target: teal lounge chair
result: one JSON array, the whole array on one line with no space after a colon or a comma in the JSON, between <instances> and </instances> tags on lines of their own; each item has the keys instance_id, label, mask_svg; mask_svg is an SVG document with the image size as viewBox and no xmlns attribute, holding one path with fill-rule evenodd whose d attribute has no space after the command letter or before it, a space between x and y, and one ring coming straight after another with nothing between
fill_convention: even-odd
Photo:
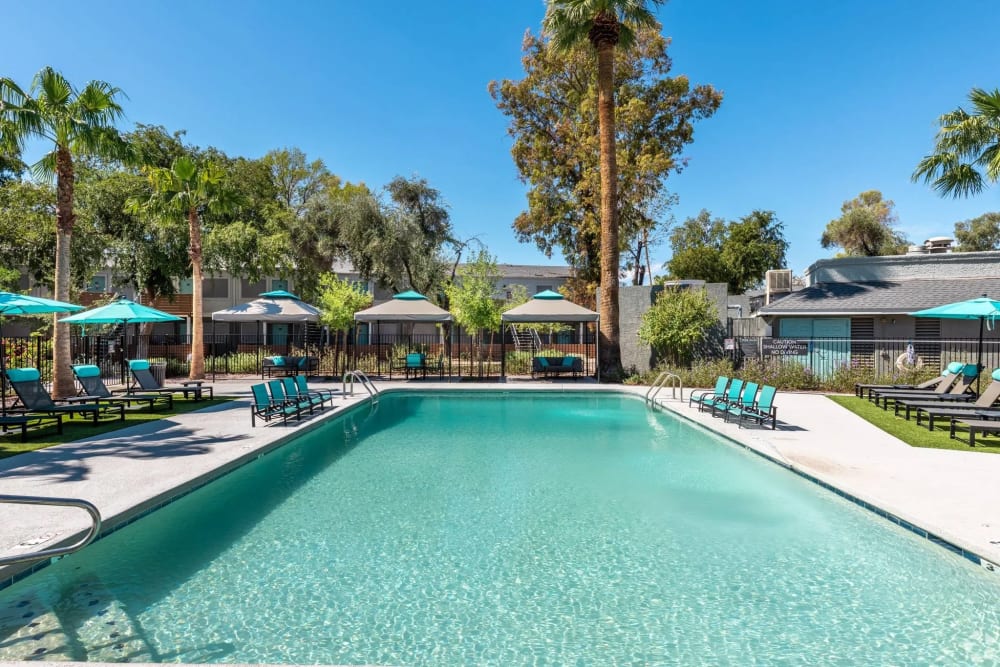
<instances>
[{"instance_id":1,"label":"teal lounge chair","mask_svg":"<svg viewBox=\"0 0 1000 667\"><path fill-rule=\"evenodd\" d=\"M723 415L726 422L728 422L730 414L737 417L745 410L752 409L756 403L759 385L755 382L747 382L739 398L736 402L730 403L726 406Z\"/></svg>"},{"instance_id":2,"label":"teal lounge chair","mask_svg":"<svg viewBox=\"0 0 1000 667\"><path fill-rule=\"evenodd\" d=\"M251 406L251 417L252 427L255 427L257 418L261 418L266 422L279 418L286 424L289 417L293 416L297 419L301 417L299 408L286 402L275 402L268 394L267 387L263 384L251 385L253 400Z\"/></svg>"},{"instance_id":3,"label":"teal lounge chair","mask_svg":"<svg viewBox=\"0 0 1000 667\"><path fill-rule=\"evenodd\" d=\"M894 391L878 391L873 394L875 404L879 405L881 399L883 409L887 410L889 403L897 401L910 399L919 400L924 399L933 401L944 400L970 400L975 398L974 394L969 393L979 374L979 370L976 364L965 364L961 370L955 374L955 379L950 383L946 380L939 384L933 391L908 390Z\"/></svg>"},{"instance_id":4,"label":"teal lounge chair","mask_svg":"<svg viewBox=\"0 0 1000 667\"><path fill-rule=\"evenodd\" d=\"M113 404L104 399L94 396L80 396L56 402L41 383L39 370L33 368L6 369L7 379L14 390L23 409L18 411L51 415L58 414L89 416L95 425L103 416L117 416L121 420L125 420L124 403Z\"/></svg>"},{"instance_id":5,"label":"teal lounge chair","mask_svg":"<svg viewBox=\"0 0 1000 667\"><path fill-rule=\"evenodd\" d=\"M73 365L72 370L77 381L81 387L81 395L96 396L105 400L110 403L121 402L130 407L133 402L149 404L149 412L153 412L157 403L165 404L166 409L173 409L173 394L133 394L122 396L115 396L107 387L103 381L99 367L95 365Z\"/></svg>"},{"instance_id":6,"label":"teal lounge chair","mask_svg":"<svg viewBox=\"0 0 1000 667\"><path fill-rule=\"evenodd\" d=\"M130 360L128 363L132 376L141 390L147 393L182 393L185 399L191 394L195 400L200 400L207 391L209 399L214 397L214 391L212 385L204 385L202 380L181 381L177 386L164 386L159 383L150 371L150 363L146 360ZM132 387L127 393L138 393Z\"/></svg>"},{"instance_id":7,"label":"teal lounge chair","mask_svg":"<svg viewBox=\"0 0 1000 667\"><path fill-rule=\"evenodd\" d=\"M744 381L738 378L731 379L731 381L726 392L723 396L699 403L699 411L711 408L713 416L716 409L724 409L730 402L736 402L739 398L743 387Z\"/></svg>"},{"instance_id":8,"label":"teal lounge chair","mask_svg":"<svg viewBox=\"0 0 1000 667\"><path fill-rule=\"evenodd\" d=\"M299 411L300 417L303 410L308 409L310 414L314 414L314 406L308 398L301 398L289 396L285 393L283 381L279 379L267 381L267 388L271 396L272 401L277 404L282 404L288 406L294 406Z\"/></svg>"},{"instance_id":9,"label":"teal lounge chair","mask_svg":"<svg viewBox=\"0 0 1000 667\"><path fill-rule=\"evenodd\" d=\"M318 407L322 410L325 409L326 399L319 394L306 391L304 392L300 390L297 382L291 377L286 377L281 379L285 395L290 399L301 402L306 401L312 406Z\"/></svg>"},{"instance_id":10,"label":"teal lounge chair","mask_svg":"<svg viewBox=\"0 0 1000 667\"><path fill-rule=\"evenodd\" d=\"M729 378L725 376L719 376L713 389L699 390L693 390L689 397L689 407L696 403L701 403L722 398L725 396L727 387L729 383Z\"/></svg>"},{"instance_id":11,"label":"teal lounge chair","mask_svg":"<svg viewBox=\"0 0 1000 667\"><path fill-rule=\"evenodd\" d=\"M774 404L774 400L776 395L776 388L772 386L763 385L755 403L752 407L740 409L739 414L738 425L741 429L745 418L753 421L760 425L769 420L773 431L776 427L776 413L777 409Z\"/></svg>"},{"instance_id":12,"label":"teal lounge chair","mask_svg":"<svg viewBox=\"0 0 1000 667\"><path fill-rule=\"evenodd\" d=\"M331 402L336 392L330 389L316 388L312 388L308 386L306 375L299 374L294 377L300 393L317 394L324 397Z\"/></svg>"}]
</instances>

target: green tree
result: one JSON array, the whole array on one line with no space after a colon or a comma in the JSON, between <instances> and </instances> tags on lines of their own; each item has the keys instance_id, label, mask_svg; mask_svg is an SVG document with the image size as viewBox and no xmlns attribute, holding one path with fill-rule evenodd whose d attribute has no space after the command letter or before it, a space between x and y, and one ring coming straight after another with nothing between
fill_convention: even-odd
<instances>
[{"instance_id":1,"label":"green tree","mask_svg":"<svg viewBox=\"0 0 1000 667\"><path fill-rule=\"evenodd\" d=\"M686 365L714 339L718 337L721 327L715 305L708 296L706 291L701 289L686 289L664 288L650 309L643 314L638 334L640 340L650 345L660 358L665 358L669 363Z\"/></svg>"},{"instance_id":2,"label":"green tree","mask_svg":"<svg viewBox=\"0 0 1000 667\"><path fill-rule=\"evenodd\" d=\"M144 211L158 217L164 224L173 226L177 233L183 233L183 223L187 222L188 253L191 265L192 285L192 327L190 379L204 379L203 304L202 300L203 278L202 215L204 211L220 214L233 207L234 201L232 194L226 187L223 169L213 162L197 163L189 157L177 158L170 169L154 168L148 172L153 194L144 202L134 199L129 201L128 207L131 212Z\"/></svg>"},{"instance_id":3,"label":"green tree","mask_svg":"<svg viewBox=\"0 0 1000 667\"><path fill-rule=\"evenodd\" d=\"M884 199L881 191L872 190L861 193L858 197L843 204L840 217L830 221L822 234L820 241L823 248L838 247L843 248L843 254L849 256L875 256L899 254L905 251L909 241L894 228L897 220L894 210L894 202Z\"/></svg>"},{"instance_id":4,"label":"green tree","mask_svg":"<svg viewBox=\"0 0 1000 667\"><path fill-rule=\"evenodd\" d=\"M1000 249L1000 212L990 212L969 220L955 223L954 228L955 237L959 244L956 250L961 252L980 251L987 251Z\"/></svg>"},{"instance_id":5,"label":"green tree","mask_svg":"<svg viewBox=\"0 0 1000 667\"><path fill-rule=\"evenodd\" d=\"M634 44L636 30L658 26L648 5L661 5L661 0L554 0L549 1L542 28L551 36L552 45L556 50L565 52L588 42L597 54L597 107L600 160L600 301L602 349L601 362L605 376L613 379L621 376L621 355L619 335L619 291L620 247L618 214L615 103L615 49L629 50Z\"/></svg>"},{"instance_id":6,"label":"green tree","mask_svg":"<svg viewBox=\"0 0 1000 667\"><path fill-rule=\"evenodd\" d=\"M697 217L689 218L672 230L669 240L672 250L672 257L665 265L670 277L678 279L695 279L710 282L729 282L730 276L722 258L722 252L729 224L723 218L712 218L710 212L703 209Z\"/></svg>"},{"instance_id":7,"label":"green tree","mask_svg":"<svg viewBox=\"0 0 1000 667\"><path fill-rule=\"evenodd\" d=\"M473 336L475 354L480 363L480 374L482 374L484 356L483 351L483 331L489 331L491 338L501 326L501 306L496 296L497 285L502 276L499 270L496 258L485 249L480 249L469 262L458 269L456 280L446 285L445 290L455 322Z\"/></svg>"},{"instance_id":8,"label":"green tree","mask_svg":"<svg viewBox=\"0 0 1000 667\"><path fill-rule=\"evenodd\" d=\"M722 247L721 258L728 273L729 293L742 294L747 290L758 287L762 284L767 271L772 269L783 268L788 244L783 234L783 225L772 211L756 210L736 221L729 224L727 235Z\"/></svg>"},{"instance_id":9,"label":"green tree","mask_svg":"<svg viewBox=\"0 0 1000 667\"><path fill-rule=\"evenodd\" d=\"M938 121L940 128L936 138L933 152L920 161L912 177L914 181L922 181L930 185L942 196L949 195L953 197L976 195L983 191L989 183L996 183L1000 178L1000 89L995 89L991 92L974 87L969 95L972 113L960 108L939 117Z\"/></svg>"},{"instance_id":10,"label":"green tree","mask_svg":"<svg viewBox=\"0 0 1000 667\"><path fill-rule=\"evenodd\" d=\"M31 169L37 176L56 177L56 243L54 292L56 300L69 301L71 280L71 246L76 217L74 213L74 158L89 155L115 159L128 159L131 155L130 147L121 137L114 125L123 114L119 101L123 95L121 90L103 81L91 81L81 90L74 88L64 76L47 66L36 74L27 93L10 78L0 78L0 153L10 156L20 156L27 141L38 138L53 146ZM54 369L52 393L59 398L75 394L68 326L59 324L56 314L53 337Z\"/></svg>"},{"instance_id":11,"label":"green tree","mask_svg":"<svg viewBox=\"0 0 1000 667\"><path fill-rule=\"evenodd\" d=\"M338 278L334 273L324 273L319 279L318 307L321 311L320 323L329 327L331 331L340 332L348 332L354 325L354 316L356 312L370 306L372 302L372 296L360 285L347 280ZM340 336L336 336L335 341L335 360L340 359Z\"/></svg>"}]
</instances>

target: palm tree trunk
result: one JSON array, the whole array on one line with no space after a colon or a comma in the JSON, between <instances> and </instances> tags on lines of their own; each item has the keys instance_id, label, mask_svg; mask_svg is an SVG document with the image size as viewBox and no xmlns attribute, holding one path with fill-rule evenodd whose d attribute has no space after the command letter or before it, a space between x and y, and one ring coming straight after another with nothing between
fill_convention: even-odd
<instances>
[{"instance_id":1,"label":"palm tree trunk","mask_svg":"<svg viewBox=\"0 0 1000 667\"><path fill-rule=\"evenodd\" d=\"M620 255L617 210L617 177L614 94L614 45L605 42L597 49L598 69L598 111L600 150L601 202L601 238L600 299L599 309L600 319L601 373L606 379L615 380L621 376L621 362L619 316L619 273Z\"/></svg>"},{"instance_id":2,"label":"palm tree trunk","mask_svg":"<svg viewBox=\"0 0 1000 667\"><path fill-rule=\"evenodd\" d=\"M200 224L200 220L196 209L192 208L188 212L189 228L189 255L192 265L192 316L191 339L191 357L189 379L194 380L204 379L203 305L202 300L203 287L202 266L202 244Z\"/></svg>"},{"instance_id":3,"label":"palm tree trunk","mask_svg":"<svg viewBox=\"0 0 1000 667\"><path fill-rule=\"evenodd\" d=\"M73 208L74 186L74 169L70 152L64 148L58 148L56 158L57 190L56 219L55 296L56 300L68 302L70 298L71 270L70 257L71 241L75 220ZM53 335L53 376L52 395L57 398L69 397L76 393L71 366L72 361L71 354L69 325L59 323L60 315L55 313Z\"/></svg>"}]
</instances>

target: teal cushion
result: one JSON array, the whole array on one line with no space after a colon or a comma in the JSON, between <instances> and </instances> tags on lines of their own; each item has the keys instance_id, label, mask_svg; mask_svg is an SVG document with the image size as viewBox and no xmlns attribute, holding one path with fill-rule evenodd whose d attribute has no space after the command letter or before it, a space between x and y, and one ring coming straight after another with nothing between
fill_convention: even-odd
<instances>
[{"instance_id":1,"label":"teal cushion","mask_svg":"<svg viewBox=\"0 0 1000 667\"><path fill-rule=\"evenodd\" d=\"M285 358L282 356L273 356L269 358L274 366L285 366Z\"/></svg>"},{"instance_id":2,"label":"teal cushion","mask_svg":"<svg viewBox=\"0 0 1000 667\"><path fill-rule=\"evenodd\" d=\"M7 369L6 373L9 380L14 383L36 381L40 379L40 374L38 370L34 368L20 368L16 369Z\"/></svg>"},{"instance_id":3,"label":"teal cushion","mask_svg":"<svg viewBox=\"0 0 1000 667\"><path fill-rule=\"evenodd\" d=\"M544 368L548 367L549 363L547 358L545 357L537 357L540 366Z\"/></svg>"},{"instance_id":4,"label":"teal cushion","mask_svg":"<svg viewBox=\"0 0 1000 667\"><path fill-rule=\"evenodd\" d=\"M150 369L150 363L146 360L130 360L128 363L130 369L135 371L148 370Z\"/></svg>"},{"instance_id":5,"label":"teal cushion","mask_svg":"<svg viewBox=\"0 0 1000 667\"><path fill-rule=\"evenodd\" d=\"M300 357L298 360L298 367L300 368L304 368L306 367L307 357Z\"/></svg>"},{"instance_id":6,"label":"teal cushion","mask_svg":"<svg viewBox=\"0 0 1000 667\"><path fill-rule=\"evenodd\" d=\"M963 373L966 377L976 377L979 371L976 364L966 364Z\"/></svg>"},{"instance_id":7,"label":"teal cushion","mask_svg":"<svg viewBox=\"0 0 1000 667\"><path fill-rule=\"evenodd\" d=\"M950 362L947 367L947 371L952 374L956 374L962 370L965 365L961 362Z\"/></svg>"},{"instance_id":8,"label":"teal cushion","mask_svg":"<svg viewBox=\"0 0 1000 667\"><path fill-rule=\"evenodd\" d=\"M77 365L72 367L77 377L81 378L100 377L101 372L98 366L94 365Z\"/></svg>"},{"instance_id":9,"label":"teal cushion","mask_svg":"<svg viewBox=\"0 0 1000 667\"><path fill-rule=\"evenodd\" d=\"M408 353L406 356L406 364L410 366L417 365L421 365L423 361L423 355L419 353Z\"/></svg>"},{"instance_id":10,"label":"teal cushion","mask_svg":"<svg viewBox=\"0 0 1000 667\"><path fill-rule=\"evenodd\" d=\"M1000 381L1000 368L998 368L993 371L991 375L992 379Z\"/></svg>"}]
</instances>

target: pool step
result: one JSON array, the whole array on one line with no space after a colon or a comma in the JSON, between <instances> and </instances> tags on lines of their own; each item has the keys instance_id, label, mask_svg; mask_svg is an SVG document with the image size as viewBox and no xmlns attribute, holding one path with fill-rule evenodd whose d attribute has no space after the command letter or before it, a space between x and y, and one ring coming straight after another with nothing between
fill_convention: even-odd
<instances>
[{"instance_id":1,"label":"pool step","mask_svg":"<svg viewBox=\"0 0 1000 667\"><path fill-rule=\"evenodd\" d=\"M140 628L121 603L96 579L78 585L74 590L51 605L35 596L28 594L12 602L8 608L0 609L0 661L43 660L69 660L109 662L158 662L157 656L145 640Z\"/></svg>"}]
</instances>

